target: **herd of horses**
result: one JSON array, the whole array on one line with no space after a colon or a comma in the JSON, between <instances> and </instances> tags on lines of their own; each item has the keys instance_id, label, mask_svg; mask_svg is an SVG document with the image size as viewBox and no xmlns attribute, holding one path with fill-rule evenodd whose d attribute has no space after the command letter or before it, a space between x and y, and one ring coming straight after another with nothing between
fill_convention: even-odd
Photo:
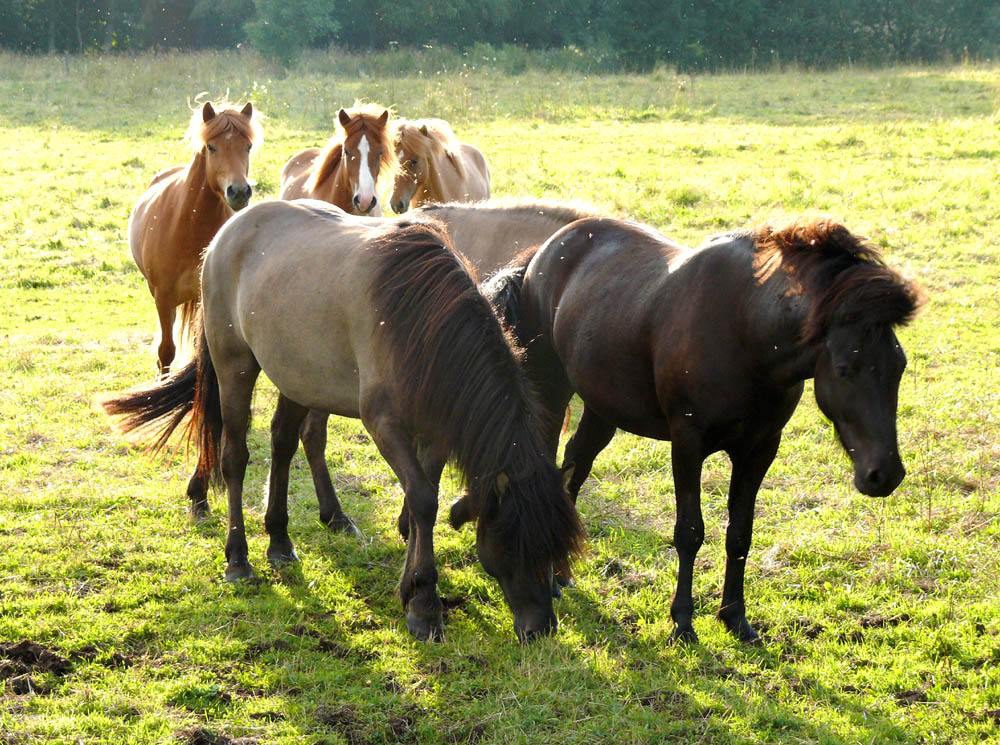
<instances>
[{"instance_id":1,"label":"herd of horses","mask_svg":"<svg viewBox=\"0 0 1000 745\"><path fill-rule=\"evenodd\" d=\"M887 496L905 477L896 436L897 394L906 358L892 329L911 320L923 301L921 288L886 265L876 248L832 218L809 217L716 235L692 250L649 227L601 215L595 209L547 201L490 199L490 174L482 152L460 141L441 120L393 121L390 111L369 104L338 112L339 130L324 148L302 150L282 168L280 198L250 206L249 153L261 138L254 108L204 105L194 113L188 135L194 154L191 164L161 172L134 208L129 227L131 249L155 299L161 328L156 382L102 401L122 430L152 433L152 447L162 447L178 428L197 444L198 462L187 489L194 515L207 514L209 483L221 483L229 495L225 578L235 581L252 577L242 506L252 392L262 370L280 393L271 425L271 460L265 520L268 560L276 566L298 559L287 529L288 466L301 440L313 478L322 522L334 530L357 531L336 496L325 457L328 416L359 417L404 489L397 527L407 547L399 588L409 631L419 639L440 639L444 631L433 544L441 472L453 460L463 473L466 492L449 510L453 528L475 520L478 560L499 583L522 641L556 630L553 600L571 580L570 565L586 540L574 503L594 461L618 429L669 442L677 508L674 541L680 564L671 611L676 639L694 642L692 586L693 563L705 536L699 495L703 460L722 450L732 459L725 578L719 618L744 643L760 642L745 614L744 577L757 493L808 378L815 380L815 397L853 463L855 487L865 495ZM557 467L557 446L572 395L582 398L584 411ZM176 308L195 349L190 362L173 368ZM383 175L396 178L389 204L397 217L382 217L378 183Z\"/></svg>"}]
</instances>

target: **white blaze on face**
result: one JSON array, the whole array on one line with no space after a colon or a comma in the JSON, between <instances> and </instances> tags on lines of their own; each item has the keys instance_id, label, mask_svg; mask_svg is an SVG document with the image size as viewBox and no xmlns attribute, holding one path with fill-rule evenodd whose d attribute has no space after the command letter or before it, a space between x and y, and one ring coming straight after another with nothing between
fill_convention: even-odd
<instances>
[{"instance_id":1,"label":"white blaze on face","mask_svg":"<svg viewBox=\"0 0 1000 745\"><path fill-rule=\"evenodd\" d=\"M366 209L370 205L375 194L375 182L372 176L368 161L369 159L370 147L366 136L362 136L358 147L359 159L360 160L359 169L358 187L356 193L357 198L362 210Z\"/></svg>"}]
</instances>

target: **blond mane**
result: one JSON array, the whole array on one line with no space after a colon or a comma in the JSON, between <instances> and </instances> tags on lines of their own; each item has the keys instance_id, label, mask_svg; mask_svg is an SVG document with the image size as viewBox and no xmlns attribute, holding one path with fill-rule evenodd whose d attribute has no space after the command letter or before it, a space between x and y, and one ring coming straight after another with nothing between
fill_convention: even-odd
<instances>
[{"instance_id":1,"label":"blond mane","mask_svg":"<svg viewBox=\"0 0 1000 745\"><path fill-rule=\"evenodd\" d=\"M394 126L392 109L375 104L355 101L354 106L346 111L351 120L346 129L337 119L335 132L313 163L312 172L305 185L307 191L313 191L336 171L342 158L344 142L352 135L359 131L372 136L374 147L382 146L379 175L385 173L387 177L393 178L398 163L392 139ZM379 126L378 121L385 110L389 110L389 119L384 127Z\"/></svg>"},{"instance_id":2,"label":"blond mane","mask_svg":"<svg viewBox=\"0 0 1000 745\"><path fill-rule=\"evenodd\" d=\"M224 133L234 131L248 139L253 146L259 145L263 138L259 111L254 107L250 118L244 115L239 107L224 100L214 107L216 114L208 123L203 120L202 107L195 108L192 112L188 128L183 141L188 142L193 152L199 152L208 141Z\"/></svg>"},{"instance_id":3,"label":"blond mane","mask_svg":"<svg viewBox=\"0 0 1000 745\"><path fill-rule=\"evenodd\" d=\"M403 149L419 158L440 160L442 155L447 157L463 179L467 176L460 149L460 143L447 122L440 119L429 118L413 120L400 120L396 126L395 140L397 149Z\"/></svg>"}]
</instances>

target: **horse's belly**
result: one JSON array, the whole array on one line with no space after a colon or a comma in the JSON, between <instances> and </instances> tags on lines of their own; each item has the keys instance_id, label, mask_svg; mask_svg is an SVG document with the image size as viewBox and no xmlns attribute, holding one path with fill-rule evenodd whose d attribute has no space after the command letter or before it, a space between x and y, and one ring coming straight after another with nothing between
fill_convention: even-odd
<instances>
[{"instance_id":1,"label":"horse's belly","mask_svg":"<svg viewBox=\"0 0 1000 745\"><path fill-rule=\"evenodd\" d=\"M359 414L359 384L357 372L351 365L331 364L318 354L309 359L300 360L298 364L288 364L288 360L270 359L269 354L259 355L255 352L263 372L283 395L300 405L332 414L357 418Z\"/></svg>"}]
</instances>

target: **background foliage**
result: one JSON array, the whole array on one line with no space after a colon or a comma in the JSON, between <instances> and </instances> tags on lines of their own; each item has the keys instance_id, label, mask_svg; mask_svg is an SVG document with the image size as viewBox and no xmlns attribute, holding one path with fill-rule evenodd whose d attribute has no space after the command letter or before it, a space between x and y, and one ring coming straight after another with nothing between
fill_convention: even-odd
<instances>
[{"instance_id":1,"label":"background foliage","mask_svg":"<svg viewBox=\"0 0 1000 745\"><path fill-rule=\"evenodd\" d=\"M287 64L301 49L337 46L353 50L445 45L463 51L476 44L538 48L575 46L610 69L649 69L659 62L684 70L762 68L789 62L818 67L858 63L869 64L946 61L995 56L1000 48L1000 0L706 0L694 3L689 0L450 0L446 3L411 0L172 0L0 0L0 47L32 52L74 52L122 50L227 48L249 41L272 58Z\"/></svg>"}]
</instances>

